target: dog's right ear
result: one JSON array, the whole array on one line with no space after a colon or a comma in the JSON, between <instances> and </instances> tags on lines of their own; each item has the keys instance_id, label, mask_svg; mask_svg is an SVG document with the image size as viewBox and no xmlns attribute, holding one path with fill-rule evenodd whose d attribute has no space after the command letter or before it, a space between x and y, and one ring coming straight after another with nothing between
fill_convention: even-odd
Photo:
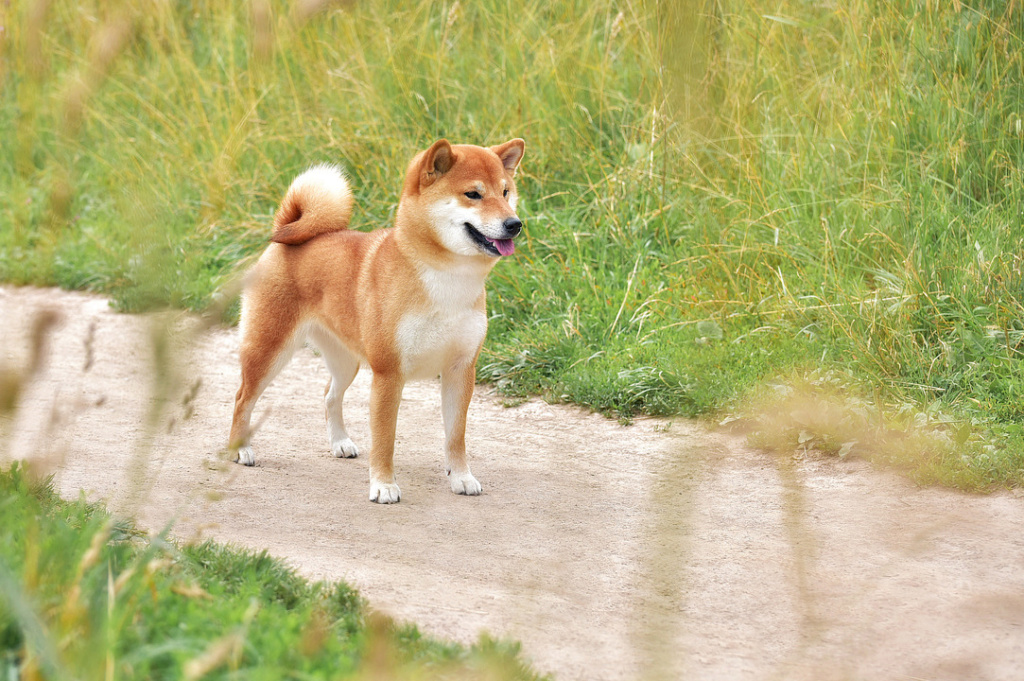
<instances>
[{"instance_id":1,"label":"dog's right ear","mask_svg":"<svg viewBox=\"0 0 1024 681\"><path fill-rule=\"evenodd\" d=\"M424 153L420 175L420 181L421 187L427 187L448 171L454 165L455 159L454 152L449 142L445 139L441 139L436 142Z\"/></svg>"}]
</instances>

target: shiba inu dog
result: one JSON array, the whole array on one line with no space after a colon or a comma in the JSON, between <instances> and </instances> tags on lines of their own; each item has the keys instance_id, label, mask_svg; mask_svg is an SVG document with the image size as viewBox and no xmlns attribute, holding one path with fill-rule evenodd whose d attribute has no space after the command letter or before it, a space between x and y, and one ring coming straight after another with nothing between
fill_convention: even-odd
<instances>
[{"instance_id":1,"label":"shiba inu dog","mask_svg":"<svg viewBox=\"0 0 1024 681\"><path fill-rule=\"evenodd\" d=\"M332 452L336 457L356 457L359 450L346 431L341 399L363 363L373 372L370 406L371 447L369 457L370 501L395 504L402 496L394 475L393 460L397 414L404 384L410 380L441 376L446 470L454 493L477 496L483 488L470 471L465 448L466 415L475 384L475 366L487 329L485 279L500 257L511 255L523 225L516 213L517 194L514 177L526 146L521 138L496 146L452 145L443 138L416 156L408 165L394 226L367 233L348 230L353 200L347 181L339 169L328 165L315 166L293 180L274 218L272 242L246 276L242 302L241 384L236 397L229 444L241 464L255 464L249 437L254 403L298 347L308 340L320 350L331 376L325 394L327 428Z\"/></svg>"}]
</instances>

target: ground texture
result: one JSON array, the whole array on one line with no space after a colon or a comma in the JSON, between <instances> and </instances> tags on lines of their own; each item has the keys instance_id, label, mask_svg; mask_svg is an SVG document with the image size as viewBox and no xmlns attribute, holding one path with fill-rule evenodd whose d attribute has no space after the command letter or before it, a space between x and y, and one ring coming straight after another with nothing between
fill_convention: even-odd
<instances>
[{"instance_id":1,"label":"ground texture","mask_svg":"<svg viewBox=\"0 0 1024 681\"><path fill-rule=\"evenodd\" d=\"M28 330L38 309L56 310L62 321L52 334L46 362L25 394L14 420L0 423L0 452L54 472L60 493L106 499L113 511L133 515L146 528L159 529L171 522L179 539L212 538L274 553L311 578L349 580L377 608L437 635L470 641L484 631L521 640L526 656L559 679L1019 679L1024 663L1024 499L1016 493L975 496L919 487L858 462L773 457L747 448L740 439L691 422L646 420L627 427L578 409L535 401L507 408L488 386L479 386L470 413L467 439L482 497L453 496L443 474L439 388L433 382L407 385L399 418L396 465L403 501L391 507L369 503L366 458L334 459L328 449L322 399L327 371L311 350L302 350L268 390L256 411L255 468L231 464L223 454L238 380L236 331L179 319L171 363L154 371L152 329L164 327L161 318L115 314L101 297L50 290L0 287L0 364L21 365L29 354ZM352 438L367 452L369 374L363 371L345 398L346 419Z\"/></svg>"}]
</instances>

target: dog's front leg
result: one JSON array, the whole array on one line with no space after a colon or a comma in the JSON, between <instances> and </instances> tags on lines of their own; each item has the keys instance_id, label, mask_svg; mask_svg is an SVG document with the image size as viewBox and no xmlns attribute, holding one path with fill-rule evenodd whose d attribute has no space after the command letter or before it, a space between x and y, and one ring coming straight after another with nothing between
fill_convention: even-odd
<instances>
[{"instance_id":1,"label":"dog's front leg","mask_svg":"<svg viewBox=\"0 0 1024 681\"><path fill-rule=\"evenodd\" d=\"M394 373L379 372L374 370L371 392L370 406L371 448L369 463L370 483L369 500L384 504L397 503L400 499L401 493L394 476L393 461L397 416L403 388L403 381Z\"/></svg>"},{"instance_id":2,"label":"dog's front leg","mask_svg":"<svg viewBox=\"0 0 1024 681\"><path fill-rule=\"evenodd\" d=\"M467 460L465 444L465 434L467 414L475 383L475 358L459 361L442 373L441 381L442 389L442 407L446 438L446 469L452 491L458 494L479 495L482 490L481 485L472 474Z\"/></svg>"}]
</instances>

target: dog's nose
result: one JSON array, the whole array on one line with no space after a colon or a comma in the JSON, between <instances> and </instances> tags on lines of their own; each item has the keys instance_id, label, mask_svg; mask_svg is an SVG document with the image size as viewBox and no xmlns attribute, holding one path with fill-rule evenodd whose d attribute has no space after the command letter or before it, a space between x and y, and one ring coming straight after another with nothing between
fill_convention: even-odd
<instances>
[{"instance_id":1,"label":"dog's nose","mask_svg":"<svg viewBox=\"0 0 1024 681\"><path fill-rule=\"evenodd\" d=\"M517 217L513 216L505 219L502 224L509 238L515 237L521 232L522 226L521 220Z\"/></svg>"}]
</instances>

